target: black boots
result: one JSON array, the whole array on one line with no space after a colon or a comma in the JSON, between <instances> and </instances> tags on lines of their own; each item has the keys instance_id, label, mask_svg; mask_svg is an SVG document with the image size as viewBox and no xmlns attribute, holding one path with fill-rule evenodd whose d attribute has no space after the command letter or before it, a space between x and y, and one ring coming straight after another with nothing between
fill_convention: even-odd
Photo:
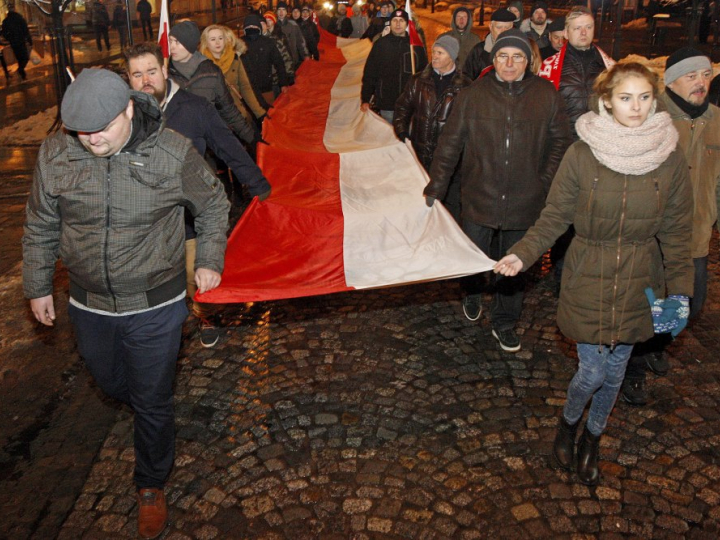
<instances>
[{"instance_id":1,"label":"black boots","mask_svg":"<svg viewBox=\"0 0 720 540\"><path fill-rule=\"evenodd\" d=\"M565 420L564 415L561 415L560 423L558 429L555 439L553 449L553 455L555 463L558 467L567 470L572 469L575 451L575 440L579 421L572 425Z\"/></svg>"},{"instance_id":2,"label":"black boots","mask_svg":"<svg viewBox=\"0 0 720 540\"><path fill-rule=\"evenodd\" d=\"M599 447L600 436L595 436L585 427L578 444L577 457L578 457L577 472L580 482L586 485L596 485L599 481L600 476L598 467Z\"/></svg>"}]
</instances>

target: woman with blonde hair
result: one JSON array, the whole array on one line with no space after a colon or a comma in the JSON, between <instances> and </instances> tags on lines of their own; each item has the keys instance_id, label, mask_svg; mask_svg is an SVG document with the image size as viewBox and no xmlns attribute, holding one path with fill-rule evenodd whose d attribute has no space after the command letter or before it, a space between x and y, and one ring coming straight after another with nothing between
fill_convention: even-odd
<instances>
[{"instance_id":1,"label":"woman with blonde hair","mask_svg":"<svg viewBox=\"0 0 720 540\"><path fill-rule=\"evenodd\" d=\"M216 64L223 72L225 79L237 106L249 121L253 116L260 121L266 115L266 111L260 103L253 89L240 57L246 52L247 48L244 42L236 37L231 29L226 26L213 24L205 28L201 35L200 52Z\"/></svg>"},{"instance_id":2,"label":"woman with blonde hair","mask_svg":"<svg viewBox=\"0 0 720 540\"><path fill-rule=\"evenodd\" d=\"M578 369L570 383L553 448L554 462L564 470L574 467L576 431L589 402L587 421L577 447L577 472L580 482L591 486L599 482L598 456L599 442L617 398L634 344L648 340L655 333L671 333L674 337L685 327L689 310L688 297L692 295L694 268L691 255L693 197L687 165L682 150L676 146L679 136L667 112L657 112L658 76L640 63L618 63L600 75L593 86L598 98L597 109L581 116L575 125L580 139L568 149L554 179L545 206L536 223L493 269L508 277L530 267L572 223L577 231L567 252L556 319L561 332L577 342Z\"/></svg>"}]
</instances>

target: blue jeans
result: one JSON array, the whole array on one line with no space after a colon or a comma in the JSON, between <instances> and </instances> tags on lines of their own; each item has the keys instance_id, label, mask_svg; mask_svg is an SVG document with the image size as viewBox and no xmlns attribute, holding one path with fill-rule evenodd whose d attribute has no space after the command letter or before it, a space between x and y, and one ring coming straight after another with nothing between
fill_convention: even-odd
<instances>
[{"instance_id":1,"label":"blue jeans","mask_svg":"<svg viewBox=\"0 0 720 540\"><path fill-rule=\"evenodd\" d=\"M173 403L173 387L176 365L181 339L182 325L188 314L184 298L169 305L139 314L115 317L97 314L69 305L69 315L74 328L80 354L100 389L109 396L130 406L135 413L134 424L135 469L134 480L137 488L163 488L174 462L175 422Z\"/></svg>"},{"instance_id":2,"label":"blue jeans","mask_svg":"<svg viewBox=\"0 0 720 540\"><path fill-rule=\"evenodd\" d=\"M611 351L609 346L600 346L596 344L578 343L577 348L579 360L578 370L569 385L563 413L565 420L571 424L576 424L581 418L588 402L592 400L587 420L586 427L593 435L600 436L605 429L623 381L626 367L634 345L619 344Z\"/></svg>"},{"instance_id":3,"label":"blue jeans","mask_svg":"<svg viewBox=\"0 0 720 540\"><path fill-rule=\"evenodd\" d=\"M392 125L394 117L394 110L380 110L380 116L385 120Z\"/></svg>"}]
</instances>

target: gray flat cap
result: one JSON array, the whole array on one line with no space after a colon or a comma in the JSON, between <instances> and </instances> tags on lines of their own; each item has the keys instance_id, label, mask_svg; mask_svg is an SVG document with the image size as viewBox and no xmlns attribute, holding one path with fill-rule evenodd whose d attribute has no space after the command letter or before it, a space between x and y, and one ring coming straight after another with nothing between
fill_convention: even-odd
<instances>
[{"instance_id":1,"label":"gray flat cap","mask_svg":"<svg viewBox=\"0 0 720 540\"><path fill-rule=\"evenodd\" d=\"M71 131L76 131L92 133L102 130L127 107L130 97L130 90L127 84L119 75L104 69L86 68L78 75L76 79L68 88L63 98L61 106L61 117L65 128Z\"/></svg>"}]
</instances>

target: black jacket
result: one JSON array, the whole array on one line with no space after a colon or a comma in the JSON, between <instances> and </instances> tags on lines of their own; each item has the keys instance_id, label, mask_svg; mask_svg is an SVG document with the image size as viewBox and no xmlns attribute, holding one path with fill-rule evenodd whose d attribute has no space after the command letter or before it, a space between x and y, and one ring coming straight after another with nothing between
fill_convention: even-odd
<instances>
[{"instance_id":1,"label":"black jacket","mask_svg":"<svg viewBox=\"0 0 720 540\"><path fill-rule=\"evenodd\" d=\"M462 68L464 73L472 80L476 80L484 69L491 65L492 65L492 60L489 52L485 51L485 39L473 47L468 55Z\"/></svg>"},{"instance_id":2,"label":"black jacket","mask_svg":"<svg viewBox=\"0 0 720 540\"><path fill-rule=\"evenodd\" d=\"M253 161L226 124L222 120L216 110L204 99L179 88L164 107L165 121L165 126L176 131L190 140L200 155L204 155L208 147L227 164L242 183L248 186L249 192L252 196L261 194L269 190L270 186L259 168Z\"/></svg>"},{"instance_id":3,"label":"black jacket","mask_svg":"<svg viewBox=\"0 0 720 540\"><path fill-rule=\"evenodd\" d=\"M173 80L184 90L204 98L215 107L223 120L237 135L242 140L248 143L256 141L256 131L250 126L236 106L225 81L222 71L210 59L205 59L199 63L197 68L190 78L185 77L175 66L171 60L169 67L169 73Z\"/></svg>"},{"instance_id":4,"label":"black jacket","mask_svg":"<svg viewBox=\"0 0 720 540\"><path fill-rule=\"evenodd\" d=\"M436 90L436 79L440 77L429 64L422 72L413 76L396 103L393 124L395 132L398 137L409 134L414 149L422 165L429 170L440 133L445 125L452 108L453 102L460 91L471 83L470 79L457 69L445 77L451 80L439 96Z\"/></svg>"},{"instance_id":5,"label":"black jacket","mask_svg":"<svg viewBox=\"0 0 720 540\"><path fill-rule=\"evenodd\" d=\"M575 130L575 123L580 116L590 110L589 100L593 93L593 85L599 74L606 69L601 55L594 45L589 51L581 51L573 47L568 43L563 63L559 88L559 92L565 102L565 109L569 120L574 141L579 139Z\"/></svg>"},{"instance_id":6,"label":"black jacket","mask_svg":"<svg viewBox=\"0 0 720 540\"><path fill-rule=\"evenodd\" d=\"M16 45L22 45L25 43L32 45L32 39L26 20L18 13L12 11L7 14L5 19L3 20L1 28L2 36L15 48Z\"/></svg>"},{"instance_id":7,"label":"black jacket","mask_svg":"<svg viewBox=\"0 0 720 540\"><path fill-rule=\"evenodd\" d=\"M534 75L528 70L522 80L510 83L500 81L493 70L459 94L438 142L430 172L431 180L423 194L442 200L461 156L461 179L463 219L479 225L501 230L525 230L534 224L544 206L553 178L563 156L571 141L562 100L551 83Z\"/></svg>"},{"instance_id":8,"label":"black jacket","mask_svg":"<svg viewBox=\"0 0 720 540\"><path fill-rule=\"evenodd\" d=\"M252 86L257 95L272 91L273 81L273 68L274 66L278 77L279 87L287 86L289 82L283 58L273 39L267 36L258 35L244 38L247 49L246 53L240 56Z\"/></svg>"},{"instance_id":9,"label":"black jacket","mask_svg":"<svg viewBox=\"0 0 720 540\"><path fill-rule=\"evenodd\" d=\"M301 31L310 57L315 60L319 60L319 52L318 47L320 36L318 28L311 18L306 19L301 19L298 21L298 25Z\"/></svg>"},{"instance_id":10,"label":"black jacket","mask_svg":"<svg viewBox=\"0 0 720 540\"><path fill-rule=\"evenodd\" d=\"M362 78L361 103L369 103L372 97L375 96L376 106L379 110L394 110L396 101L412 76L412 68L409 36L397 36L390 34L379 39L375 42L367 59ZM427 55L424 48L415 46L413 50L415 58L415 73L421 72L427 64Z\"/></svg>"},{"instance_id":11,"label":"black jacket","mask_svg":"<svg viewBox=\"0 0 720 540\"><path fill-rule=\"evenodd\" d=\"M345 38L349 38L353 31L352 21L349 17L345 16L341 19L337 15L332 18L328 26L328 31L333 34Z\"/></svg>"}]
</instances>

